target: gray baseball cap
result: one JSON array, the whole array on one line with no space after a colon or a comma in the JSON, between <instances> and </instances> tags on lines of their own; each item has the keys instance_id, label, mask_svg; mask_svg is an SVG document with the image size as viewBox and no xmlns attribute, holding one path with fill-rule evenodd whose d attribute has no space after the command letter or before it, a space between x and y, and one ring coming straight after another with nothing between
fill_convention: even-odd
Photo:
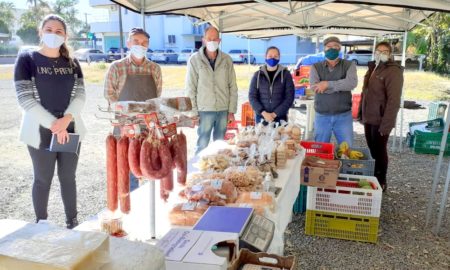
<instances>
[{"instance_id":1,"label":"gray baseball cap","mask_svg":"<svg viewBox=\"0 0 450 270\"><path fill-rule=\"evenodd\" d=\"M331 36L327 38L323 41L324 46L325 46L329 43L331 42L335 42L341 45L341 41L339 40L340 39L334 36Z\"/></svg>"}]
</instances>

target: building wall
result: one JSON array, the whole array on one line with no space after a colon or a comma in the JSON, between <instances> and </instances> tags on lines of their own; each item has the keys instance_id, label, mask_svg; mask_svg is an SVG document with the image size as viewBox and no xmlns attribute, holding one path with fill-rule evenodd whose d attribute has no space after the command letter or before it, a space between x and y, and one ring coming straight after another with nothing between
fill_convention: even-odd
<instances>
[{"instance_id":1,"label":"building wall","mask_svg":"<svg viewBox=\"0 0 450 270\"><path fill-rule=\"evenodd\" d=\"M155 15L153 16L146 16L145 23L146 29L150 36L150 47L152 50L161 49L172 49L177 52L187 48L194 48L200 44L203 33L207 25L195 26L192 23L197 19L191 19L184 16L164 15ZM230 34L222 34L222 45L221 49L226 53L233 49L249 49L251 53L255 56L257 63L264 63L266 49L270 46L276 46L280 49L281 55L280 63L285 64L293 64L297 62L298 58L306 54L315 53L315 42L310 39L303 39L296 36L287 36L264 39L252 39L250 40ZM117 5L111 5L111 2L104 0L90 0L91 5L108 10L109 16L107 22L101 22L91 23L91 31L95 33L99 37L103 37L103 47L106 52L112 47L119 47L119 18ZM131 11L121 8L124 36L124 41L126 41L129 30L134 27L141 27L142 21L141 15ZM175 42L169 42L169 35L175 36Z\"/></svg>"}]
</instances>

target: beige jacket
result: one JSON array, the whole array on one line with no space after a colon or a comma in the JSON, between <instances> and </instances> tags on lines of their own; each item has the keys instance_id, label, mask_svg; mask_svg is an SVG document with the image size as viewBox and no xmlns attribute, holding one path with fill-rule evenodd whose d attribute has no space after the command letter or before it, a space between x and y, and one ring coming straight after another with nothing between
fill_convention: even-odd
<instances>
[{"instance_id":1,"label":"beige jacket","mask_svg":"<svg viewBox=\"0 0 450 270\"><path fill-rule=\"evenodd\" d=\"M205 48L203 46L198 52L193 54L189 60L188 65L186 79L186 95L191 98L194 112L203 111L227 111L231 113L236 113L237 108L238 88L237 88L235 71L231 57L223 52L219 51L216 60L215 65L213 70L204 52Z\"/></svg>"}]
</instances>

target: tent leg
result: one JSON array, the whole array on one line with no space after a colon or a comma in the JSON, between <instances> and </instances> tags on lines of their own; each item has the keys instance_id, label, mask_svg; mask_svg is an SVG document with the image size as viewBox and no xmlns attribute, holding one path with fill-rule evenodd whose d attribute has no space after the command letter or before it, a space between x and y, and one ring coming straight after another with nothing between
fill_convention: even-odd
<instances>
[{"instance_id":1,"label":"tent leg","mask_svg":"<svg viewBox=\"0 0 450 270\"><path fill-rule=\"evenodd\" d=\"M449 187L450 177L450 164L449 162L448 172L447 170L447 175L444 188L442 195L440 207L438 217L437 224L434 232L437 236L438 235L441 227L442 221L445 211L446 207L447 197Z\"/></svg>"},{"instance_id":2,"label":"tent leg","mask_svg":"<svg viewBox=\"0 0 450 270\"><path fill-rule=\"evenodd\" d=\"M399 148L399 152L402 152L403 144L403 123L404 103L404 91L402 91L401 101L400 108L401 112L399 113L401 114L400 121L400 132ZM408 31L405 31L404 34L403 43L402 62L402 66L406 67L405 66L406 60L406 51L407 39L407 35Z\"/></svg>"},{"instance_id":3,"label":"tent leg","mask_svg":"<svg viewBox=\"0 0 450 270\"><path fill-rule=\"evenodd\" d=\"M142 23L142 27L144 30L144 31L146 30L145 23L145 0L141 0L141 9Z\"/></svg>"},{"instance_id":4,"label":"tent leg","mask_svg":"<svg viewBox=\"0 0 450 270\"><path fill-rule=\"evenodd\" d=\"M438 160L435 170L433 178L432 186L429 198L426 215L426 226L429 224L431 217L433 209L433 205L435 198L436 191L439 180L440 175L444 153L446 147L446 143L448 135L448 131L450 126L450 110L447 110L444 131L443 135L441 140L440 149ZM448 171L447 176L450 175Z\"/></svg>"}]
</instances>

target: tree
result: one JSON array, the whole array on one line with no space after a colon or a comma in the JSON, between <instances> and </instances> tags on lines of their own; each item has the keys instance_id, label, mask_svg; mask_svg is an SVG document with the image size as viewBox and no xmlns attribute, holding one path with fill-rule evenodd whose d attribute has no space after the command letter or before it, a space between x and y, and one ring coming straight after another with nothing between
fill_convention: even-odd
<instances>
[{"instance_id":1,"label":"tree","mask_svg":"<svg viewBox=\"0 0 450 270\"><path fill-rule=\"evenodd\" d=\"M10 2L0 2L0 33L10 33L13 27L15 19L14 15L12 11L14 8L14 4Z\"/></svg>"},{"instance_id":2,"label":"tree","mask_svg":"<svg viewBox=\"0 0 450 270\"><path fill-rule=\"evenodd\" d=\"M37 44L39 43L39 39L37 27L34 25L25 25L27 26L23 26L17 31L17 35L23 40L25 44Z\"/></svg>"},{"instance_id":3,"label":"tree","mask_svg":"<svg viewBox=\"0 0 450 270\"><path fill-rule=\"evenodd\" d=\"M75 7L78 3L78 0L56 0L55 4L53 6L53 12L63 17L66 22L69 29L68 30L71 35L76 35L83 24L81 20L77 18L78 13Z\"/></svg>"},{"instance_id":4,"label":"tree","mask_svg":"<svg viewBox=\"0 0 450 270\"><path fill-rule=\"evenodd\" d=\"M421 47L423 51L425 48L424 44L426 44L427 60L427 68L435 72L442 74L449 74L450 70L450 14L440 12L436 12L425 21L426 26L419 26L414 29L413 34L416 35L415 42L417 47Z\"/></svg>"}]
</instances>

